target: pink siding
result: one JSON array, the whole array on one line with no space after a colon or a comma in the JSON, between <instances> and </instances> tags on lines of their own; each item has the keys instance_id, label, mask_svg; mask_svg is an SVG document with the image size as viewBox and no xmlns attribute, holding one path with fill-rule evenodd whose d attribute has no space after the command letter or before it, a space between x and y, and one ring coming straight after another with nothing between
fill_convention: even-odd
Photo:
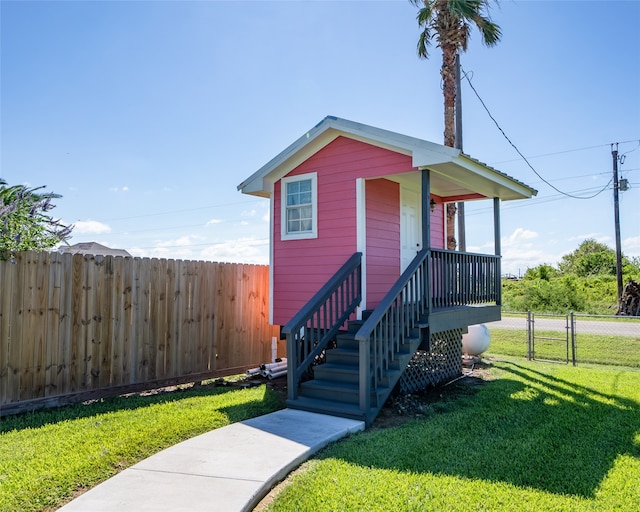
<instances>
[{"instance_id":1,"label":"pink siding","mask_svg":"<svg viewBox=\"0 0 640 512\"><path fill-rule=\"evenodd\" d=\"M367 309L376 307L398 278L400 274L400 189L398 184L385 179L366 181L366 246L367 262L366 266L367 288Z\"/></svg>"},{"instance_id":2,"label":"pink siding","mask_svg":"<svg viewBox=\"0 0 640 512\"><path fill-rule=\"evenodd\" d=\"M431 222L430 226L431 234L431 247L439 249L445 249L444 211L444 205L440 202L440 198L433 196L437 204L435 210L431 214Z\"/></svg>"},{"instance_id":3,"label":"pink siding","mask_svg":"<svg viewBox=\"0 0 640 512\"><path fill-rule=\"evenodd\" d=\"M291 176L318 171L318 239L281 241L280 206L281 181L275 183L274 198L273 296L273 322L277 325L284 325L339 268L356 250L356 178L372 178L384 175L413 171L410 157L343 137L338 137L287 175ZM380 250L380 261L384 266L389 264Z\"/></svg>"}]
</instances>

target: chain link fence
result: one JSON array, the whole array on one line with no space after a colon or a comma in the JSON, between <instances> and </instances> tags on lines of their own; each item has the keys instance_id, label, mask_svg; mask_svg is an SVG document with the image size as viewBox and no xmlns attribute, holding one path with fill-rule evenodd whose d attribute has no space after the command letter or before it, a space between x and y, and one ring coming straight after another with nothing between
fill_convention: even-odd
<instances>
[{"instance_id":1,"label":"chain link fence","mask_svg":"<svg viewBox=\"0 0 640 512\"><path fill-rule=\"evenodd\" d=\"M640 317L589 315L572 313L565 315L542 314L529 312L503 312L501 321L486 324L492 336L488 353L527 357L530 360L539 360L570 364L602 364L640 368Z\"/></svg>"}]
</instances>

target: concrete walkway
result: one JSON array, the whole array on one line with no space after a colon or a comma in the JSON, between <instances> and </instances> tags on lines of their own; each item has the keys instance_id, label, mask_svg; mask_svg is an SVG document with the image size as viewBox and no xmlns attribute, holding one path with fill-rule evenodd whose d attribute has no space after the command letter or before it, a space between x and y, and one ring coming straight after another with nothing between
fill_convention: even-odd
<instances>
[{"instance_id":1,"label":"concrete walkway","mask_svg":"<svg viewBox=\"0 0 640 512\"><path fill-rule=\"evenodd\" d=\"M270 414L220 428L175 445L125 470L80 496L59 510L66 512L121 511L151 512L202 511L236 512L252 510L274 485L309 457L328 444L350 434L364 429L364 422L289 409L285 409Z\"/></svg>"}]
</instances>

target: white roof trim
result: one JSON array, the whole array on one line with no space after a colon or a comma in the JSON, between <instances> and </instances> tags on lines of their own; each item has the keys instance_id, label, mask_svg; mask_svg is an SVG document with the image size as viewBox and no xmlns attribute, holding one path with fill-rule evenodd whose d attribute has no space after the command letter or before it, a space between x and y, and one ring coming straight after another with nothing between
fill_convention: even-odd
<instances>
[{"instance_id":1,"label":"white roof trim","mask_svg":"<svg viewBox=\"0 0 640 512\"><path fill-rule=\"evenodd\" d=\"M477 179L486 180L494 186L482 187L492 191L498 197L509 199L524 198L536 195L537 191L501 172L496 170L453 148L363 124L331 116L327 117L236 187L243 193L265 197L269 197L274 183L332 141L341 135L411 156L413 166L420 169L429 168L438 172L438 167L453 166L464 175L473 176Z\"/></svg>"}]
</instances>

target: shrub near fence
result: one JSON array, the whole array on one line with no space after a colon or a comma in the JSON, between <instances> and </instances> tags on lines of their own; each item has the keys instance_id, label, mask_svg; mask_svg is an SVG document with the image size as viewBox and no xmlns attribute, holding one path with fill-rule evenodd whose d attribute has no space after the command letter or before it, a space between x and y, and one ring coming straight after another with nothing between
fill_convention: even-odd
<instances>
[{"instance_id":1,"label":"shrub near fence","mask_svg":"<svg viewBox=\"0 0 640 512\"><path fill-rule=\"evenodd\" d=\"M17 255L15 263L0 261L0 414L7 414L43 404L64 403L63 396L94 391L96 396L151 387L155 384L193 381L208 377L238 373L271 359L271 338L279 335L279 329L268 324L269 296L267 266L140 258L25 252Z\"/></svg>"}]
</instances>

